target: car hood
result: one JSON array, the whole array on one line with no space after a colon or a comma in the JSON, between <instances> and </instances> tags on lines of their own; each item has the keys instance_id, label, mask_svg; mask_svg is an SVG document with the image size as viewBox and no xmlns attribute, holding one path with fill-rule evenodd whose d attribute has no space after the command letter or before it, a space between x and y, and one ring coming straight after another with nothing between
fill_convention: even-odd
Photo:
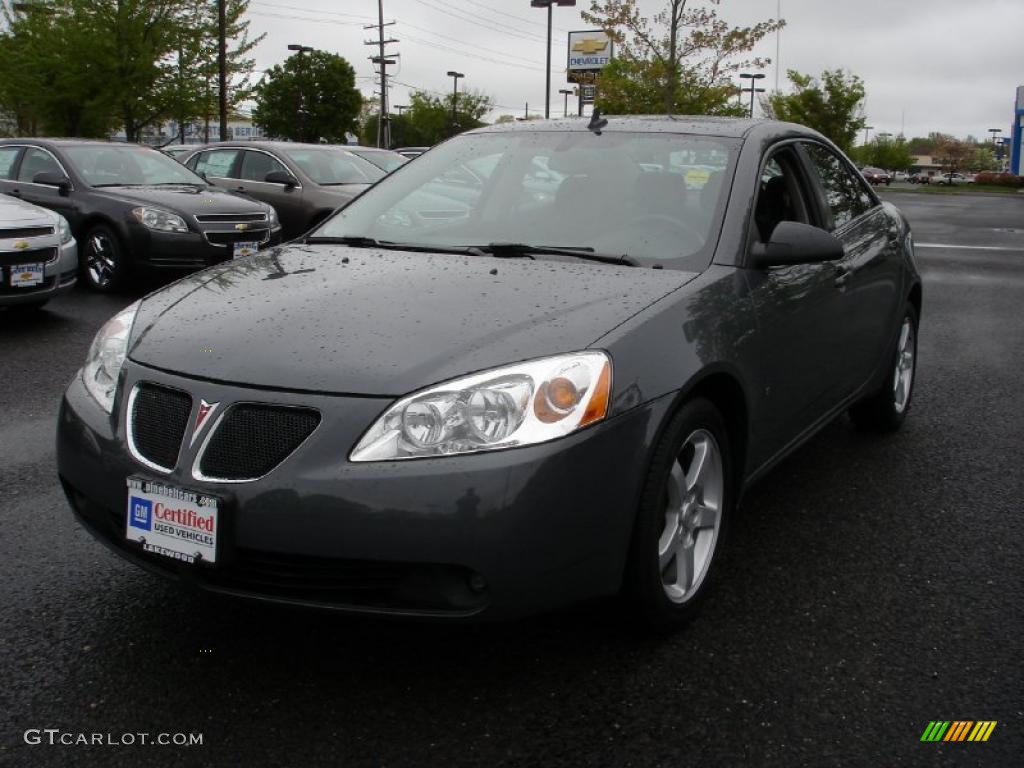
<instances>
[{"instance_id":1,"label":"car hood","mask_svg":"<svg viewBox=\"0 0 1024 768\"><path fill-rule=\"evenodd\" d=\"M696 273L546 259L534 260L369 250L337 246L296 244L273 249L191 275L141 301L129 346L129 358L145 365L198 378L263 387L345 394L397 396L461 375L516 361L587 348L609 330L691 280Z\"/></svg>"},{"instance_id":2,"label":"car hood","mask_svg":"<svg viewBox=\"0 0 1024 768\"><path fill-rule=\"evenodd\" d=\"M245 213L266 211L267 206L251 199L211 186L203 187L183 185L179 186L118 186L94 188L95 193L133 205L140 204L166 208L176 212L191 214Z\"/></svg>"},{"instance_id":3,"label":"car hood","mask_svg":"<svg viewBox=\"0 0 1024 768\"><path fill-rule=\"evenodd\" d=\"M35 205L4 194L0 194L0 228L18 228L36 226L55 226L56 214L48 210Z\"/></svg>"}]
</instances>

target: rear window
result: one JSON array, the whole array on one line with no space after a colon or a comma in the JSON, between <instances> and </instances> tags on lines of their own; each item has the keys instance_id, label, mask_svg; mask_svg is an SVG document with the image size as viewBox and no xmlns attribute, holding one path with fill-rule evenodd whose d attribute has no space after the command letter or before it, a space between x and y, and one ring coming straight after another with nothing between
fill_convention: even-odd
<instances>
[{"instance_id":1,"label":"rear window","mask_svg":"<svg viewBox=\"0 0 1024 768\"><path fill-rule=\"evenodd\" d=\"M300 148L284 150L285 154L315 183L323 185L368 184L375 182L385 175L385 171L369 162L346 151L330 147L322 148Z\"/></svg>"}]
</instances>

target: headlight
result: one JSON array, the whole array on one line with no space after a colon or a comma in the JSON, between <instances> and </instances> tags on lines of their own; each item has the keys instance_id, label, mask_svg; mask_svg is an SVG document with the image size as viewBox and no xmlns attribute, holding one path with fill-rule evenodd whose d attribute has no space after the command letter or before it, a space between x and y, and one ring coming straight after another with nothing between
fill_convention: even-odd
<instances>
[{"instance_id":1,"label":"headlight","mask_svg":"<svg viewBox=\"0 0 1024 768\"><path fill-rule=\"evenodd\" d=\"M109 320L97 333L90 348L83 370L83 378L87 389L105 412L111 413L119 374L126 355L128 340L140 301L136 301Z\"/></svg>"},{"instance_id":2,"label":"headlight","mask_svg":"<svg viewBox=\"0 0 1024 768\"><path fill-rule=\"evenodd\" d=\"M273 207L269 207L268 212L268 219L271 229L276 229L280 227L278 215Z\"/></svg>"},{"instance_id":3,"label":"headlight","mask_svg":"<svg viewBox=\"0 0 1024 768\"><path fill-rule=\"evenodd\" d=\"M72 234L70 226L67 220L62 216L58 214L58 226L60 238L60 243L63 245L69 243L72 239Z\"/></svg>"},{"instance_id":4,"label":"headlight","mask_svg":"<svg viewBox=\"0 0 1024 768\"><path fill-rule=\"evenodd\" d=\"M611 388L611 361L603 351L585 351L502 367L451 381L405 397L389 408L367 431L350 456L352 462L378 461L464 454L541 443L567 435L604 418L608 410Z\"/></svg>"},{"instance_id":5,"label":"headlight","mask_svg":"<svg viewBox=\"0 0 1024 768\"><path fill-rule=\"evenodd\" d=\"M132 210L132 213L138 221L148 228L159 231L178 232L187 232L188 228L182 217L162 209L145 207L139 207Z\"/></svg>"}]
</instances>

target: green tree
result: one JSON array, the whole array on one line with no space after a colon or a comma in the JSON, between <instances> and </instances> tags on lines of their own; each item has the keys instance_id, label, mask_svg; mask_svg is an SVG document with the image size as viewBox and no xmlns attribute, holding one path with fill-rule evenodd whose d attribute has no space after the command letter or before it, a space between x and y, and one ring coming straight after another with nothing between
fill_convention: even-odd
<instances>
[{"instance_id":1,"label":"green tree","mask_svg":"<svg viewBox=\"0 0 1024 768\"><path fill-rule=\"evenodd\" d=\"M730 99L737 93L731 77L744 67L764 68L771 59L748 57L754 46L766 36L785 25L784 20L769 20L746 27L731 27L719 17L716 10L723 0L706 0L703 6L691 0L669 0L652 20L642 16L636 0L592 0L591 9L582 13L586 21L604 29L616 43L616 58L602 71L596 105L606 112L620 114L660 113L691 114L746 114L741 106Z\"/></svg>"},{"instance_id":2,"label":"green tree","mask_svg":"<svg viewBox=\"0 0 1024 768\"><path fill-rule=\"evenodd\" d=\"M355 86L355 74L351 65L341 56L323 51L316 50L291 56L281 65L276 65L268 71L254 90L256 104L253 113L254 122L263 127L269 135L279 138L307 142L317 142L322 138L333 143L345 143L347 133L358 131L357 121L364 99Z\"/></svg>"},{"instance_id":3,"label":"green tree","mask_svg":"<svg viewBox=\"0 0 1024 768\"><path fill-rule=\"evenodd\" d=\"M901 136L893 140L887 137L877 137L868 144L857 147L852 151L851 156L860 164L891 170L905 170L913 165L913 158L908 150L908 144Z\"/></svg>"},{"instance_id":4,"label":"green tree","mask_svg":"<svg viewBox=\"0 0 1024 768\"><path fill-rule=\"evenodd\" d=\"M34 135L39 132L75 136L102 136L121 124L131 142L137 140L143 128L170 118L194 117L201 113L198 98L204 77L216 63L216 3L206 0L64 0L58 3L28 2L14 4L5 0L2 12L8 27L0 36L0 107L14 115L20 132ZM229 78L245 83L253 62L247 56L259 39L249 41L243 16L249 0L227 0ZM229 108L247 96L244 86L229 95Z\"/></svg>"},{"instance_id":5,"label":"green tree","mask_svg":"<svg viewBox=\"0 0 1024 768\"><path fill-rule=\"evenodd\" d=\"M477 91L460 92L457 97L455 126L453 131L452 110L452 94L441 97L422 91L411 93L408 107L401 116L391 116L392 141L394 146L432 146L457 132L479 127L485 124L482 119L492 108L491 98ZM374 114L367 119L363 126L362 141L368 145L376 142L378 116Z\"/></svg>"},{"instance_id":6,"label":"green tree","mask_svg":"<svg viewBox=\"0 0 1024 768\"><path fill-rule=\"evenodd\" d=\"M811 75L805 75L793 70L788 70L787 75L793 86L793 93L774 92L761 102L766 115L775 119L803 124L820 132L846 152L851 151L859 131L863 129L866 123L862 107L866 93L863 82L858 76L839 70L827 70L822 73L820 81Z\"/></svg>"}]
</instances>

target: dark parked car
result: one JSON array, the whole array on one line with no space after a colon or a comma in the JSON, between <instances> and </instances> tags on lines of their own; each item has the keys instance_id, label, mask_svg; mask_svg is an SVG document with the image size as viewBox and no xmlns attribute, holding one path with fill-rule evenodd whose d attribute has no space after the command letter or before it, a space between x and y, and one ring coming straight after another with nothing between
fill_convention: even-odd
<instances>
[{"instance_id":1,"label":"dark parked car","mask_svg":"<svg viewBox=\"0 0 1024 768\"><path fill-rule=\"evenodd\" d=\"M291 239L307 231L331 214L334 210L347 204L370 185L387 174L384 170L350 151L344 146L279 142L227 142L205 147L182 159L184 164L222 188L258 199L273 206L280 217L284 239Z\"/></svg>"},{"instance_id":2,"label":"dark parked car","mask_svg":"<svg viewBox=\"0 0 1024 768\"><path fill-rule=\"evenodd\" d=\"M134 267L181 270L200 268L252 252L279 239L280 226L271 206L219 190L158 150L140 145L69 139L0 139L0 168L8 171L0 176L0 191L58 212L67 219L80 247L79 259L85 281L95 290L110 291L122 287Z\"/></svg>"},{"instance_id":3,"label":"dark parked car","mask_svg":"<svg viewBox=\"0 0 1024 768\"><path fill-rule=\"evenodd\" d=\"M409 159L415 158L421 155L431 148L429 147L403 147L393 150L396 152L404 156Z\"/></svg>"},{"instance_id":4,"label":"dark parked car","mask_svg":"<svg viewBox=\"0 0 1024 768\"><path fill-rule=\"evenodd\" d=\"M889 173L881 169L873 167L864 167L861 172L864 177L870 184L875 185L884 184L888 186L891 184L892 179Z\"/></svg>"},{"instance_id":5,"label":"dark parked car","mask_svg":"<svg viewBox=\"0 0 1024 768\"><path fill-rule=\"evenodd\" d=\"M347 149L353 154L366 160L388 173L392 172L408 162L410 158L391 150L376 148L357 146L349 146Z\"/></svg>"},{"instance_id":6,"label":"dark parked car","mask_svg":"<svg viewBox=\"0 0 1024 768\"><path fill-rule=\"evenodd\" d=\"M624 591L641 615L656 625L687 619L710 583L723 537L743 490L830 421L846 411L865 429L896 430L910 409L922 296L909 226L896 207L880 201L850 162L820 134L793 124L720 119L612 118L605 125L573 120L486 128L456 136L377 184L302 240L186 278L129 306L99 332L84 367L66 391L59 418L57 456L60 476L78 520L117 553L152 571L228 594L353 611L449 617L506 616ZM409 200L464 166L479 169L482 187L461 215L436 219L409 217ZM554 193L537 196L524 182L538 165L561 178ZM702 186L669 169L691 165L708 170Z\"/></svg>"}]
</instances>

